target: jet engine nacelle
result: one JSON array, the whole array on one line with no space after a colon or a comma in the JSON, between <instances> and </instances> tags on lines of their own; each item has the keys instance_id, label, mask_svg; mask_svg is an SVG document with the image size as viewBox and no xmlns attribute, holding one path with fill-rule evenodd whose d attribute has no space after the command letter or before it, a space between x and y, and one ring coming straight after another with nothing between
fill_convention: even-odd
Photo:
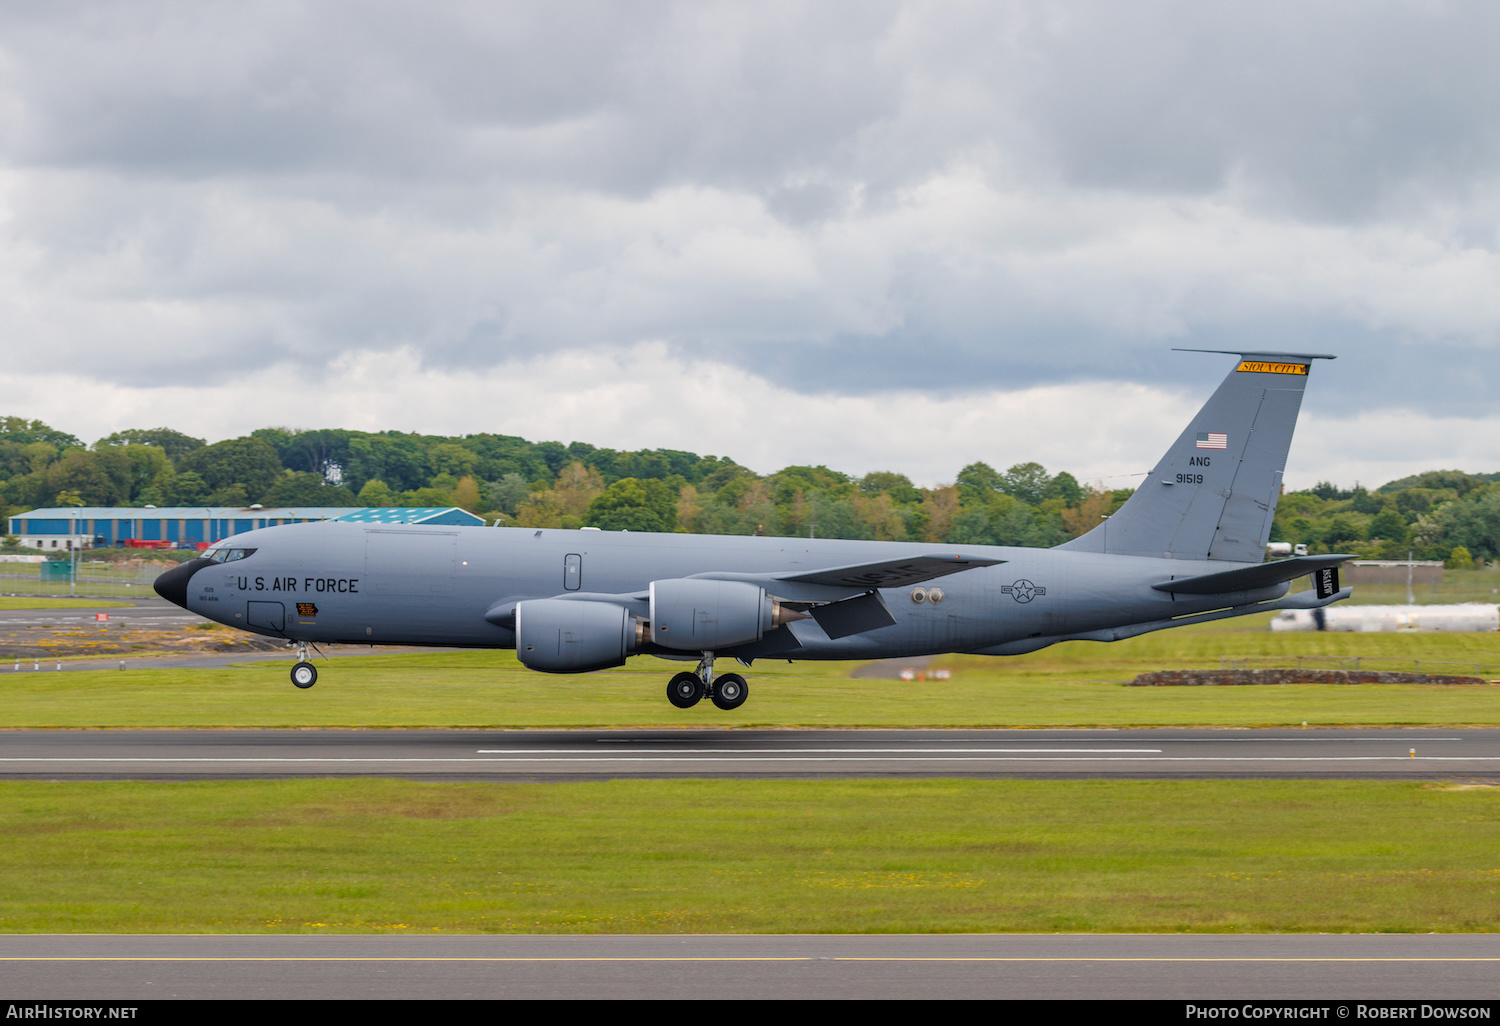
<instances>
[{"instance_id":1,"label":"jet engine nacelle","mask_svg":"<svg viewBox=\"0 0 1500 1026\"><path fill-rule=\"evenodd\" d=\"M636 652L645 628L625 607L609 602L578 600L544 599L519 602L515 608L516 651L520 662L531 669L557 673L582 672L622 665L628 654Z\"/></svg>"},{"instance_id":2,"label":"jet engine nacelle","mask_svg":"<svg viewBox=\"0 0 1500 1026\"><path fill-rule=\"evenodd\" d=\"M652 643L665 648L693 651L715 651L760 640L768 630L804 615L785 609L761 587L745 582L690 578L655 581L650 584L650 626Z\"/></svg>"}]
</instances>

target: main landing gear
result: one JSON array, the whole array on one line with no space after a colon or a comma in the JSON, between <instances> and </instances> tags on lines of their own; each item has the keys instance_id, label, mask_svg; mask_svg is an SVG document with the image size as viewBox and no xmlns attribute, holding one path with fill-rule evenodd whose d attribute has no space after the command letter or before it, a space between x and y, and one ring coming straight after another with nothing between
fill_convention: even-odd
<instances>
[{"instance_id":1,"label":"main landing gear","mask_svg":"<svg viewBox=\"0 0 1500 1026\"><path fill-rule=\"evenodd\" d=\"M315 667L309 660L308 644L304 642L298 645L298 661L291 670L290 675L292 683L300 689L311 688L317 681L317 671Z\"/></svg>"},{"instance_id":2,"label":"main landing gear","mask_svg":"<svg viewBox=\"0 0 1500 1026\"><path fill-rule=\"evenodd\" d=\"M713 673L714 653L705 651L696 671L678 673L670 681L667 688L668 699L677 708L685 709L696 705L705 695L721 710L733 710L743 704L748 696L748 685L744 677L733 672L717 676Z\"/></svg>"}]
</instances>

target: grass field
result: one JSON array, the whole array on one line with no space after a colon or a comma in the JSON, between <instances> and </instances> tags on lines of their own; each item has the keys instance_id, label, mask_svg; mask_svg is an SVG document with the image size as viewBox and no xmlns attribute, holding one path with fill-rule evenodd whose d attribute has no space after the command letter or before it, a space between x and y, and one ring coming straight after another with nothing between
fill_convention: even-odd
<instances>
[{"instance_id":1,"label":"grass field","mask_svg":"<svg viewBox=\"0 0 1500 1026\"><path fill-rule=\"evenodd\" d=\"M125 607L132 605L127 602L72 598L53 598L26 596L0 596L0 610L65 609L83 609Z\"/></svg>"},{"instance_id":2,"label":"grass field","mask_svg":"<svg viewBox=\"0 0 1500 1026\"><path fill-rule=\"evenodd\" d=\"M385 780L312 780L283 782L0 784L0 932L1054 932L1315 932L1494 931L1500 923L1500 791L1407 783L1239 781L645 781L555 784L427 784Z\"/></svg>"},{"instance_id":3,"label":"grass field","mask_svg":"<svg viewBox=\"0 0 1500 1026\"><path fill-rule=\"evenodd\" d=\"M515 727L719 726L1255 726L1277 724L1500 724L1500 687L1454 687L1442 685L1279 685L1275 687L1128 687L1124 683L1145 670L1218 665L1220 658L1358 655L1381 666L1408 666L1420 659L1432 669L1474 673L1476 665L1500 679L1500 637L1495 634L1288 634L1200 627L1151 634L1111 645L1076 641L1013 659L959 655L934 661L954 673L948 681L849 678L853 663L757 663L750 672L750 701L728 713L706 704L679 710L666 703L666 678L682 664L641 657L619 670L557 677L524 669L511 652L440 652L353 657L322 661L318 687L297 691L286 678L292 660L210 669L107 669L62 673L0 670L0 727L414 726Z\"/></svg>"},{"instance_id":4,"label":"grass field","mask_svg":"<svg viewBox=\"0 0 1500 1026\"><path fill-rule=\"evenodd\" d=\"M1468 785L1345 781L644 780L550 784L465 784L351 780L80 783L0 782L0 932L1109 932L1492 931L1500 922L1500 788ZM941 658L952 679L911 682L850 678L854 664L756 664L749 703L736 712L673 709L664 699L665 677L681 665L641 659L622 670L562 678L530 673L505 652L394 654L326 661L317 687L298 692L285 677L291 660L218 669L0 673L0 726L519 726L948 726L1500 724L1500 686L1322 686L1135 688L1123 684L1142 670L1217 665L1221 657L1342 658L1500 663L1496 635L1269 634L1260 622L1178 629L1111 645L1071 643L1015 659Z\"/></svg>"},{"instance_id":5,"label":"grass field","mask_svg":"<svg viewBox=\"0 0 1500 1026\"><path fill-rule=\"evenodd\" d=\"M644 657L619 670L572 676L543 675L521 668L511 652L451 652L360 656L321 662L318 686L299 692L286 679L291 659L210 670L116 669L113 658L96 671L59 673L14 671L0 663L0 727L206 727L411 726L450 727L803 726L874 727L1220 725L1500 725L1500 688L1404 685L1135 688L1124 683L1150 669L1217 667L1221 658L1321 659L1360 656L1366 666L1474 674L1500 680L1500 634L1273 634L1250 623L1176 629L1108 645L1075 641L1023 657L945 657L932 664L952 669L951 680L918 682L850 678L856 664L759 662L749 672L750 700L730 714L705 704L679 711L665 701L665 681L683 665Z\"/></svg>"}]
</instances>

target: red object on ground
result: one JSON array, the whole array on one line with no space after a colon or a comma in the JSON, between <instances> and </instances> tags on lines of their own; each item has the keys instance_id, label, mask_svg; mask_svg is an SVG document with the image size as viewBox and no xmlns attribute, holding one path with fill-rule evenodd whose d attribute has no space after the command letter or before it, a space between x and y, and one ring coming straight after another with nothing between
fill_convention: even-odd
<instances>
[{"instance_id":1,"label":"red object on ground","mask_svg":"<svg viewBox=\"0 0 1500 1026\"><path fill-rule=\"evenodd\" d=\"M125 547L149 549L163 549L170 548L172 543L169 541L147 540L141 539L126 539L122 541Z\"/></svg>"},{"instance_id":2,"label":"red object on ground","mask_svg":"<svg viewBox=\"0 0 1500 1026\"><path fill-rule=\"evenodd\" d=\"M109 619L109 613L96 613L95 616L96 622L107 622Z\"/></svg>"}]
</instances>

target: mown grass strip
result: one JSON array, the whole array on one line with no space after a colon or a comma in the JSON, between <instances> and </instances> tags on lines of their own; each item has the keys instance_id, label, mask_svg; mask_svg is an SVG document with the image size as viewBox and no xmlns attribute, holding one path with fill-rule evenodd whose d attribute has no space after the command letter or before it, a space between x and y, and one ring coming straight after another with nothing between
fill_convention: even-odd
<instances>
[{"instance_id":1,"label":"mown grass strip","mask_svg":"<svg viewBox=\"0 0 1500 1026\"><path fill-rule=\"evenodd\" d=\"M1321 655L1500 664L1500 635L1272 634L1251 625L1244 629L1185 628L1108 645L1074 641L1023 657L948 656L933 663L953 670L950 680L905 681L850 678L857 664L759 661L749 672L750 700L730 714L704 703L690 710L675 710L665 700L665 681L683 665L644 657L619 670L572 676L536 674L520 666L510 651L375 655L323 661L317 687L299 692L286 679L291 659L210 670L160 669L36 672L23 660L19 673L0 662L0 727L596 727L809 726L842 727L1292 726L1500 725L1500 688L1397 685L1280 685L1272 687L1132 688L1124 684L1147 669L1216 667L1221 657Z\"/></svg>"},{"instance_id":2,"label":"mown grass strip","mask_svg":"<svg viewBox=\"0 0 1500 1026\"><path fill-rule=\"evenodd\" d=\"M0 610L87 609L125 607L131 607L132 603L119 601L85 598L53 598L22 596L0 596Z\"/></svg>"},{"instance_id":3,"label":"mown grass strip","mask_svg":"<svg viewBox=\"0 0 1500 1026\"><path fill-rule=\"evenodd\" d=\"M1282 781L632 781L556 784L433 784L371 779L267 782L0 784L0 932L1051 932L1243 932L1494 931L1500 923L1500 791L1398 782Z\"/></svg>"}]
</instances>

